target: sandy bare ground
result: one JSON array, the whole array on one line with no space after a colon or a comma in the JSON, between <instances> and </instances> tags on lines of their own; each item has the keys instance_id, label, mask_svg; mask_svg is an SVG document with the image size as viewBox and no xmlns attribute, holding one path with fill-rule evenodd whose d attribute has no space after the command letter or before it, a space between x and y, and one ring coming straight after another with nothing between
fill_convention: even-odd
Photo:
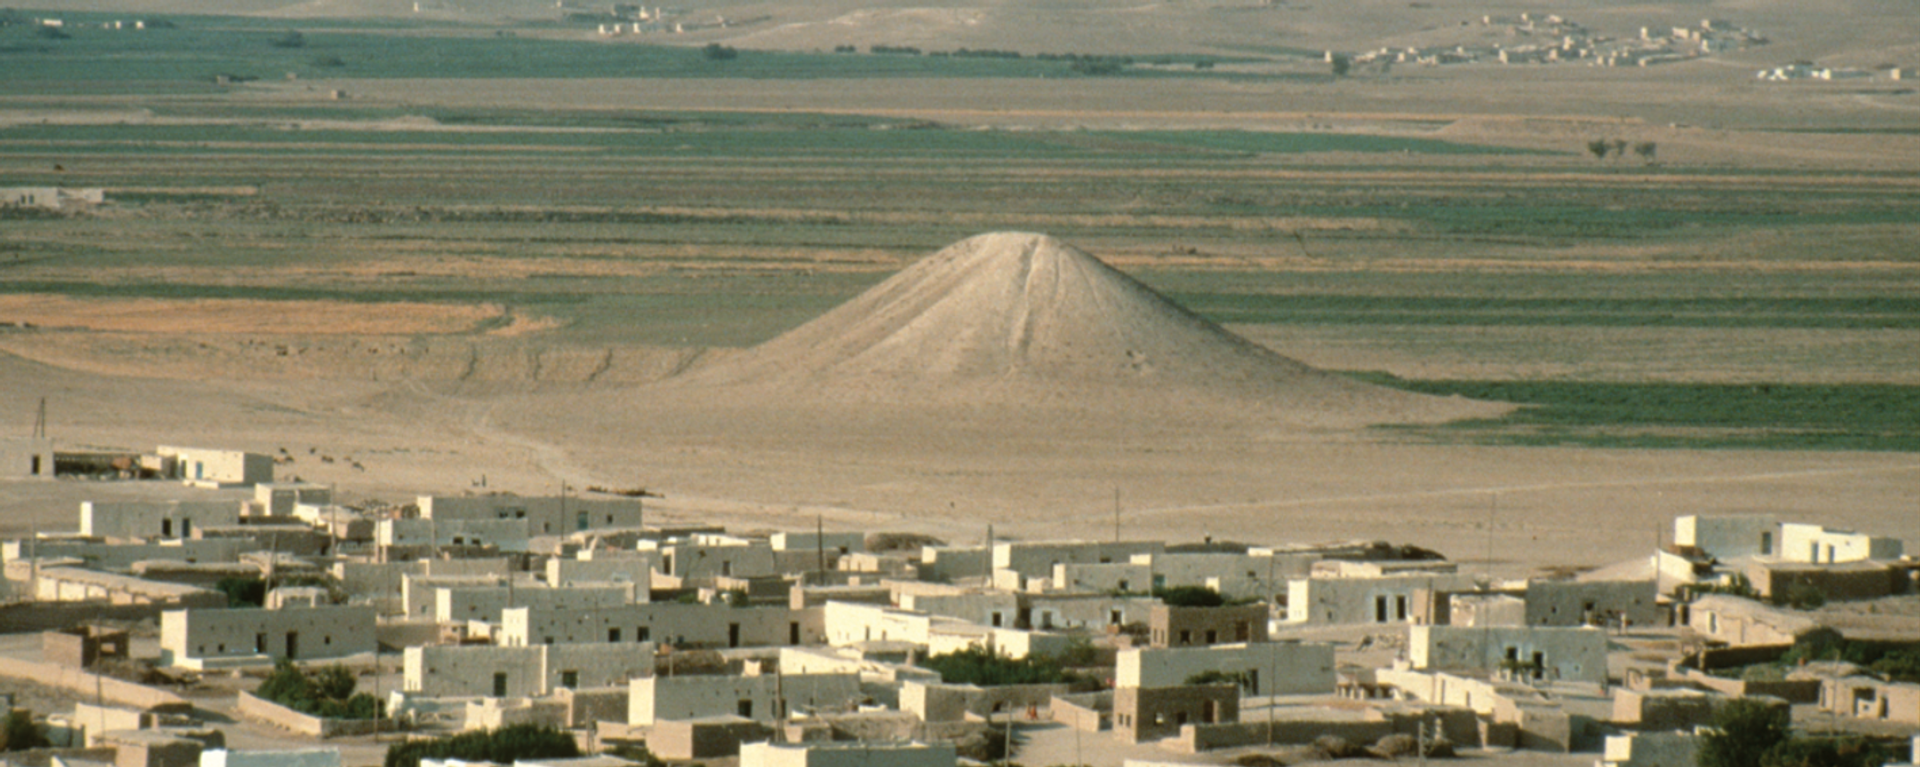
<instances>
[{"instance_id":1,"label":"sandy bare ground","mask_svg":"<svg viewBox=\"0 0 1920 767\"><path fill-rule=\"evenodd\" d=\"M503 308L495 305L460 305L395 302L382 303L379 312L369 312L364 305L323 301L270 301L219 299L177 300L153 299L85 299L53 294L0 294L0 322L63 329L154 334L219 333L271 334L314 333L353 335L435 334L469 331L504 314Z\"/></svg>"}]
</instances>

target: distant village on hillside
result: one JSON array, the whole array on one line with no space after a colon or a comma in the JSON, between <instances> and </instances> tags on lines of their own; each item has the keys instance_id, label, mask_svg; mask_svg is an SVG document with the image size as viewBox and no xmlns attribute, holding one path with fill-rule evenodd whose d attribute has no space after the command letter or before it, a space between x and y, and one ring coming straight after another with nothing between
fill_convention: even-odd
<instances>
[{"instance_id":1,"label":"distant village on hillside","mask_svg":"<svg viewBox=\"0 0 1920 767\"><path fill-rule=\"evenodd\" d=\"M36 636L0 650L0 682L57 688L76 701L69 710L33 710L12 702L0 764L41 767L340 767L344 744L387 746L387 767L492 763L563 767L714 763L755 767L938 767L987 762L1102 764L1079 749L1138 749L1131 765L1218 764L1230 755L1287 753L1300 758L1440 758L1465 753L1590 753L1601 767L1693 765L1729 716L1757 716L1910 761L1920 724L1920 565L1896 539L1761 514L1680 517L1656 551L1609 567L1501 581L1410 542L1267 543L1122 539L1068 540L945 542L914 534L816 529L747 535L710 525L649 522L644 492L424 495L398 506L341 506L329 485L274 480L285 456L175 446L144 452L59 451L45 438L0 443L1 482L179 481L223 499L80 502L74 528L5 541L0 634ZM1032 762L1037 741L1070 734L1073 759ZM269 733L282 749L230 748L234 729Z\"/></svg>"}]
</instances>

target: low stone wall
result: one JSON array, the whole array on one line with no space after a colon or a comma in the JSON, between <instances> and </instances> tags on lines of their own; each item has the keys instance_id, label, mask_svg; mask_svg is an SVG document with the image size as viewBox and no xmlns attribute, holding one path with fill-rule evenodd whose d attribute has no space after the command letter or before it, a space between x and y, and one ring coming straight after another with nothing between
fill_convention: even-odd
<instances>
[{"instance_id":1,"label":"low stone wall","mask_svg":"<svg viewBox=\"0 0 1920 767\"><path fill-rule=\"evenodd\" d=\"M1385 721L1325 721L1276 721L1270 725L1265 722L1249 722L1183 725L1179 735L1169 742L1175 750L1192 753L1219 749L1272 743L1288 745L1307 744L1323 736L1335 736L1356 744L1369 745L1396 731L1392 723Z\"/></svg>"},{"instance_id":2,"label":"low stone wall","mask_svg":"<svg viewBox=\"0 0 1920 767\"><path fill-rule=\"evenodd\" d=\"M160 613L169 609L181 609L176 605L154 604L114 604L104 600L71 602L18 602L0 605L0 633L27 633L63 629L77 624L104 620L125 621L159 620Z\"/></svg>"},{"instance_id":3,"label":"low stone wall","mask_svg":"<svg viewBox=\"0 0 1920 767\"><path fill-rule=\"evenodd\" d=\"M243 717L253 721L274 726L311 737L322 738L363 735L375 733L379 720L346 720L322 718L299 712L256 696L243 690L238 696L237 712Z\"/></svg>"},{"instance_id":4,"label":"low stone wall","mask_svg":"<svg viewBox=\"0 0 1920 767\"><path fill-rule=\"evenodd\" d=\"M1821 680L1743 680L1718 677L1688 669L1681 675L1686 681L1731 697L1772 696L1794 703L1819 703Z\"/></svg>"},{"instance_id":5,"label":"low stone wall","mask_svg":"<svg viewBox=\"0 0 1920 767\"><path fill-rule=\"evenodd\" d=\"M76 668L47 663L0 657L0 676L30 680L39 684L67 689L83 694L89 700L97 695L104 700L142 710L158 707L190 705L186 700L173 693L108 677L100 677Z\"/></svg>"},{"instance_id":6,"label":"low stone wall","mask_svg":"<svg viewBox=\"0 0 1920 767\"><path fill-rule=\"evenodd\" d=\"M1746 646L1708 649L1701 651L1695 659L1695 666L1702 670L1742 666L1776 661L1793 648L1792 644L1778 644L1776 645L1750 645Z\"/></svg>"},{"instance_id":7,"label":"low stone wall","mask_svg":"<svg viewBox=\"0 0 1920 767\"><path fill-rule=\"evenodd\" d=\"M1306 719L1272 721L1271 737L1267 721L1245 721L1230 723L1182 725L1179 735L1165 742L1173 749L1190 753L1218 749L1274 743L1292 745L1307 744L1322 736L1336 736L1360 745L1371 745L1387 735L1398 734L1415 735L1423 722L1431 724L1437 721L1441 733L1458 746L1480 746L1483 741L1479 718L1470 710L1452 707L1396 712L1379 719L1366 721L1340 720L1318 721Z\"/></svg>"},{"instance_id":8,"label":"low stone wall","mask_svg":"<svg viewBox=\"0 0 1920 767\"><path fill-rule=\"evenodd\" d=\"M119 749L112 747L98 747L94 748L56 748L34 749L5 752L5 762L16 767L51 767L56 759L66 762L83 761L112 764L115 760Z\"/></svg>"},{"instance_id":9,"label":"low stone wall","mask_svg":"<svg viewBox=\"0 0 1920 767\"><path fill-rule=\"evenodd\" d=\"M1100 691L1092 693L1053 696L1049 707L1052 720L1072 728L1088 732L1102 731L1111 728L1111 714L1113 707L1113 691Z\"/></svg>"}]
</instances>

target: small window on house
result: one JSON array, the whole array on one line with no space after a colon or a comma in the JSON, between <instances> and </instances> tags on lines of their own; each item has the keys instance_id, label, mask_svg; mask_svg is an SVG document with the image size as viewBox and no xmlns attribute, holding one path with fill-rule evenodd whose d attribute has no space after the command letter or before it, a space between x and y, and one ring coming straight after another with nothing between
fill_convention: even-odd
<instances>
[{"instance_id":1,"label":"small window on house","mask_svg":"<svg viewBox=\"0 0 1920 767\"><path fill-rule=\"evenodd\" d=\"M650 629L646 626L638 626L635 633L637 643L638 642L644 642L650 640Z\"/></svg>"},{"instance_id":2,"label":"small window on house","mask_svg":"<svg viewBox=\"0 0 1920 767\"><path fill-rule=\"evenodd\" d=\"M575 670L562 670L561 675L560 686L567 689L574 689L578 687L578 672Z\"/></svg>"},{"instance_id":3,"label":"small window on house","mask_svg":"<svg viewBox=\"0 0 1920 767\"><path fill-rule=\"evenodd\" d=\"M1179 642L1183 645L1192 643L1192 634L1191 630L1184 630L1184 629L1179 632Z\"/></svg>"},{"instance_id":4,"label":"small window on house","mask_svg":"<svg viewBox=\"0 0 1920 767\"><path fill-rule=\"evenodd\" d=\"M1217 631L1210 629L1205 632L1205 643L1209 645L1217 643Z\"/></svg>"}]
</instances>

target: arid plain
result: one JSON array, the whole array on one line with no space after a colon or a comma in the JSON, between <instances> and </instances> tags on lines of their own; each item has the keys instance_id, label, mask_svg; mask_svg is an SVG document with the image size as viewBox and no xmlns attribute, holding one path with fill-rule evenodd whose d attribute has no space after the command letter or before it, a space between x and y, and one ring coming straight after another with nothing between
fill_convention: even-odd
<instances>
[{"instance_id":1,"label":"arid plain","mask_svg":"<svg viewBox=\"0 0 1920 767\"><path fill-rule=\"evenodd\" d=\"M53 437L68 445L208 444L288 455L281 474L336 484L347 496L398 501L415 492L648 488L662 517L755 526L919 531L949 538L1075 536L1128 536L1294 542L1384 537L1516 574L1545 565L1599 565L1644 553L1674 515L1758 510L1920 539L1920 94L1876 67L1920 64L1920 19L1895 2L1564 4L1320 3L724 4L673 10L739 24L609 39L538 4L198 4L57 3L53 13L99 22L127 12L185 14L132 50L97 28L49 42L8 27L0 99L0 186L105 187L109 204L77 213L9 215L0 243L0 428L25 433L43 396ZM1335 77L1318 53L1484 40L1521 13L1566 15L1614 37L1719 18L1766 31L1768 44L1647 68L1562 64L1362 67ZM79 498L183 490L74 481L0 484L0 533L69 525ZM924 258L980 232L1043 232L1126 275L1008 237L1007 255L903 283ZM1852 81L1760 83L1753 72L1799 60L1878 73ZM870 54L872 45L1018 50L1020 60ZM1087 74L1035 53L1133 57L1119 72ZM708 42L738 49L729 60L702 55ZM1604 158L1594 140L1626 142Z\"/></svg>"}]
</instances>

